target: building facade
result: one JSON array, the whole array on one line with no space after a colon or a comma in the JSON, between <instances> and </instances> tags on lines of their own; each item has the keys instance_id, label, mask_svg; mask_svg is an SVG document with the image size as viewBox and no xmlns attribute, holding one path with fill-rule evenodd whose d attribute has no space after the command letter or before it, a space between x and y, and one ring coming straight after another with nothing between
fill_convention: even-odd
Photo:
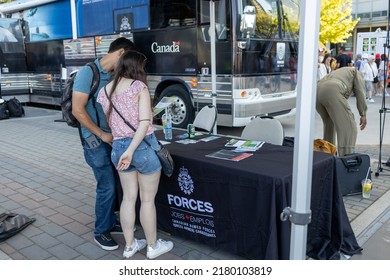
<instances>
[{"instance_id":1,"label":"building facade","mask_svg":"<svg viewBox=\"0 0 390 280\"><path fill-rule=\"evenodd\" d=\"M348 52L353 52L355 55L357 51L357 34L364 32L383 32L388 31L389 1L387 0L352 0L352 14L353 18L360 18L352 36L345 45Z\"/></svg>"}]
</instances>

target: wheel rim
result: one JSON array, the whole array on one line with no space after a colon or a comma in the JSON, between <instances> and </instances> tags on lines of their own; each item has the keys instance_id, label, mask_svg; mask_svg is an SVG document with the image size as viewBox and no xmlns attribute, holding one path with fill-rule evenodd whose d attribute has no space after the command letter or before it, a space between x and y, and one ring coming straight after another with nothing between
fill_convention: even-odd
<instances>
[{"instance_id":1,"label":"wheel rim","mask_svg":"<svg viewBox=\"0 0 390 280\"><path fill-rule=\"evenodd\" d=\"M172 123L175 125L181 124L185 120L187 112L187 109L184 100L177 96L173 96L177 99L176 100L174 103L172 103L171 111L172 115Z\"/></svg>"}]
</instances>

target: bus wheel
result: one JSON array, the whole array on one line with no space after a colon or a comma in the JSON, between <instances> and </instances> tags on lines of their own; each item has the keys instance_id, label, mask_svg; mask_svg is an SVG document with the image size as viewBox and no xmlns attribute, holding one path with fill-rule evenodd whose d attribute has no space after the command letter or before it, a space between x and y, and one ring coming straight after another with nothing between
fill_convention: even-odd
<instances>
[{"instance_id":1,"label":"bus wheel","mask_svg":"<svg viewBox=\"0 0 390 280\"><path fill-rule=\"evenodd\" d=\"M188 124L192 122L194 118L194 111L190 97L190 95L184 87L180 85L171 85L162 91L161 95L160 100L164 97L175 97L176 99L172 106L172 123L174 127L182 128L186 128Z\"/></svg>"}]
</instances>

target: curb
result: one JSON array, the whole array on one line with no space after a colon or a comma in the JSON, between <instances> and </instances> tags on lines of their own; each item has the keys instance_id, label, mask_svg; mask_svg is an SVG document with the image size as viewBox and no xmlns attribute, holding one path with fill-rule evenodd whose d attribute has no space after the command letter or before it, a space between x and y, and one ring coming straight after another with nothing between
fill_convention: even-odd
<instances>
[{"instance_id":1,"label":"curb","mask_svg":"<svg viewBox=\"0 0 390 280\"><path fill-rule=\"evenodd\" d=\"M390 198L390 190L389 190L358 216L354 219L351 223L352 228L358 240L363 241L363 243L377 231L382 224L383 223L377 223L382 220L382 218L390 215L390 208L389 204ZM375 225L378 224L378 226Z\"/></svg>"}]
</instances>

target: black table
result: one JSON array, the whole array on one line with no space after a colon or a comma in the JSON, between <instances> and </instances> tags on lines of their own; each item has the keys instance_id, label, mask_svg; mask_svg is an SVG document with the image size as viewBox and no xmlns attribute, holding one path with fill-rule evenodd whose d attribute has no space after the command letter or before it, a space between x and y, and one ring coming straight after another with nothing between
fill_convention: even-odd
<instances>
[{"instance_id":1,"label":"black table","mask_svg":"<svg viewBox=\"0 0 390 280\"><path fill-rule=\"evenodd\" d=\"M251 156L238 162L206 157L206 155L224 148L224 144L231 138L222 137L212 141L185 145L174 142L183 131L174 130L174 137L172 143L167 145L176 165L175 171L171 178L162 175L156 201L159 229L178 236L237 254L250 259L289 259L291 225L289 221L283 223L279 217L283 209L291 204L293 161L293 148L266 144ZM313 157L312 194L311 202L312 220L308 227L307 256L316 259L338 259L341 252L352 255L361 250L350 225L335 175L335 159L332 155L315 152ZM157 138L163 139L162 131L156 131ZM195 137L200 140L208 135Z\"/></svg>"}]
</instances>

